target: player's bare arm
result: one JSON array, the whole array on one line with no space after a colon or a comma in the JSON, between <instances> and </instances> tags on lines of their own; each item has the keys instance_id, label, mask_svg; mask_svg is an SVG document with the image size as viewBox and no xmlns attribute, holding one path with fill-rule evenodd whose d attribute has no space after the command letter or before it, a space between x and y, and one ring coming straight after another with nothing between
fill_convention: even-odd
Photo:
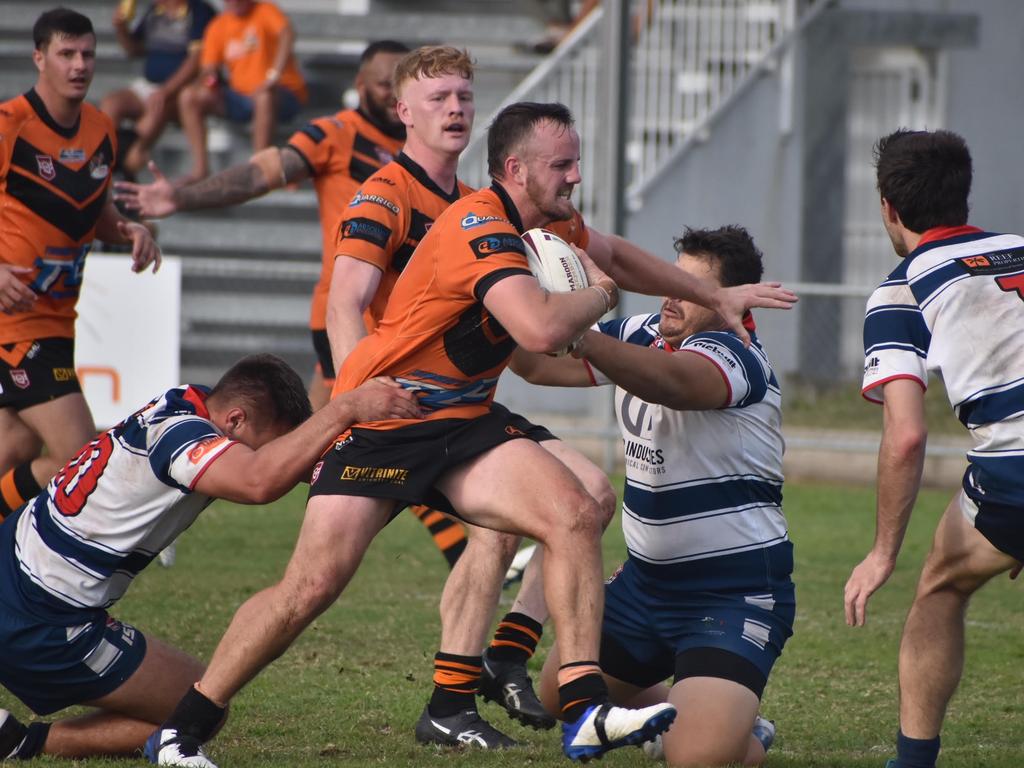
<instances>
[{"instance_id":1,"label":"player's bare arm","mask_svg":"<svg viewBox=\"0 0 1024 768\"><path fill-rule=\"evenodd\" d=\"M147 218L161 218L183 211L234 206L263 195L288 184L300 182L310 176L310 168L298 152L288 147L271 147L256 153L248 162L234 166L200 181L177 188L151 161L149 168L155 180L146 186L121 180L115 184L117 202Z\"/></svg>"},{"instance_id":2,"label":"player's bare arm","mask_svg":"<svg viewBox=\"0 0 1024 768\"><path fill-rule=\"evenodd\" d=\"M131 245L132 249L131 254L132 270L137 273L143 271L152 264L154 273L159 269L162 259L161 252L148 228L139 222L134 222L122 217L112 202L108 199L97 222L96 235L103 242Z\"/></svg>"},{"instance_id":3,"label":"player's bare arm","mask_svg":"<svg viewBox=\"0 0 1024 768\"><path fill-rule=\"evenodd\" d=\"M512 355L509 367L515 374L529 383L548 386L583 387L591 386L593 382L585 365L581 360L568 356L555 357L550 355L528 352L519 346Z\"/></svg>"},{"instance_id":4,"label":"player's bare arm","mask_svg":"<svg viewBox=\"0 0 1024 768\"><path fill-rule=\"evenodd\" d=\"M534 277L525 275L510 276L496 283L485 295L484 304L521 347L530 352L551 353L563 348L574 341L591 325L618 303L618 290L616 284L580 249L573 247L587 274L590 287L573 293L549 293L543 289Z\"/></svg>"},{"instance_id":5,"label":"player's bare arm","mask_svg":"<svg viewBox=\"0 0 1024 768\"><path fill-rule=\"evenodd\" d=\"M326 328L331 348L331 354L336 367L340 366L356 345L366 334L364 314L375 296L383 275L378 267L362 260L340 254L335 259L327 307Z\"/></svg>"},{"instance_id":6,"label":"player's bare arm","mask_svg":"<svg viewBox=\"0 0 1024 768\"><path fill-rule=\"evenodd\" d=\"M749 335L743 324L743 317L747 310L757 307L764 308L789 309L798 299L795 294L777 283L762 283L729 287L722 287L677 269L671 264L617 235L606 235L588 227L590 243L588 252L594 260L622 289L649 295L662 296L666 295L695 302L718 312L726 322L728 327L739 336L746 346L750 343Z\"/></svg>"},{"instance_id":7,"label":"player's bare arm","mask_svg":"<svg viewBox=\"0 0 1024 768\"><path fill-rule=\"evenodd\" d=\"M647 402L660 404L676 410L703 410L719 408L727 404L729 391L721 372L715 364L701 355L684 350L668 355L665 351L625 343L596 331L590 330L578 341L573 354L584 359L607 376L612 382Z\"/></svg>"},{"instance_id":8,"label":"player's bare arm","mask_svg":"<svg viewBox=\"0 0 1024 768\"><path fill-rule=\"evenodd\" d=\"M866 604L871 595L886 582L894 567L916 499L921 477L927 437L927 425L924 409L924 389L918 381L910 379L897 379L884 384L883 432L878 455L876 533L873 547L861 563L856 566L846 584L844 598L847 625L863 626L866 620Z\"/></svg>"},{"instance_id":9,"label":"player's bare arm","mask_svg":"<svg viewBox=\"0 0 1024 768\"><path fill-rule=\"evenodd\" d=\"M206 495L240 503L260 504L276 500L309 475L313 465L339 434L355 423L394 418L418 418L422 415L415 397L399 386L374 379L335 398L292 431L254 450L240 443L234 446L212 464L197 482L195 490Z\"/></svg>"}]
</instances>

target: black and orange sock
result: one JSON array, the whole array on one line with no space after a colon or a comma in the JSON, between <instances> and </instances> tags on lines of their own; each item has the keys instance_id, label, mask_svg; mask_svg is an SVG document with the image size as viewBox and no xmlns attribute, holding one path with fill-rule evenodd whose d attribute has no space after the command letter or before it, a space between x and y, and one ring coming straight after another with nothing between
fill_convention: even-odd
<instances>
[{"instance_id":1,"label":"black and orange sock","mask_svg":"<svg viewBox=\"0 0 1024 768\"><path fill-rule=\"evenodd\" d=\"M11 514L26 502L38 495L43 489L35 479L31 469L31 461L14 468L0 477L0 522Z\"/></svg>"},{"instance_id":2,"label":"black and orange sock","mask_svg":"<svg viewBox=\"0 0 1024 768\"><path fill-rule=\"evenodd\" d=\"M487 651L488 657L497 661L516 662L524 664L534 655L543 631L543 625L526 615L516 612L510 612L499 622L495 635Z\"/></svg>"},{"instance_id":3,"label":"black and orange sock","mask_svg":"<svg viewBox=\"0 0 1024 768\"><path fill-rule=\"evenodd\" d=\"M433 680L435 685L428 707L429 713L436 717L447 717L468 709L476 709L475 696L479 687L482 660L480 656L464 656L439 652L435 655Z\"/></svg>"},{"instance_id":4,"label":"black and orange sock","mask_svg":"<svg viewBox=\"0 0 1024 768\"><path fill-rule=\"evenodd\" d=\"M464 550L467 543L467 536L463 525L445 514L424 505L417 505L409 508L411 513L415 515L431 534L436 545L448 563L449 568L453 567Z\"/></svg>"},{"instance_id":5,"label":"black and orange sock","mask_svg":"<svg viewBox=\"0 0 1024 768\"><path fill-rule=\"evenodd\" d=\"M591 705L605 703L608 699L608 690L597 663L593 661L579 661L562 665L558 670L559 700L562 719L569 723L577 721Z\"/></svg>"}]
</instances>

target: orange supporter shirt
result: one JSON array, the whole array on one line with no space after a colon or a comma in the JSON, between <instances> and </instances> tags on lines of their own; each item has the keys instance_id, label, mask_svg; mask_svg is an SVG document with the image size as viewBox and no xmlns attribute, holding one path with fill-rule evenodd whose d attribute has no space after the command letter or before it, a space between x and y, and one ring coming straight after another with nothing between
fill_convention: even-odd
<instances>
[{"instance_id":1,"label":"orange supporter shirt","mask_svg":"<svg viewBox=\"0 0 1024 768\"><path fill-rule=\"evenodd\" d=\"M381 375L393 377L405 387L416 392L428 419L474 418L488 412L498 380L517 344L485 307L483 301L488 289L506 277L529 274L519 215L504 189L497 184L459 199L436 219L398 279L376 330L359 343L342 367L334 392L348 391L370 378ZM417 420L389 420L360 424L366 428L391 429L413 424ZM586 230L578 214L571 224L584 239Z\"/></svg>"},{"instance_id":2,"label":"orange supporter shirt","mask_svg":"<svg viewBox=\"0 0 1024 768\"><path fill-rule=\"evenodd\" d=\"M343 210L333 251L339 257L348 257L369 263L381 270L382 276L376 293L364 315L368 332L374 330L383 313L394 286L420 241L424 238L436 219L456 200L474 191L459 181L451 192L441 189L420 166L405 154L400 154L396 160L383 168L358 190L357 194Z\"/></svg>"},{"instance_id":3,"label":"orange supporter shirt","mask_svg":"<svg viewBox=\"0 0 1024 768\"><path fill-rule=\"evenodd\" d=\"M0 262L28 267L34 271L21 276L39 296L32 311L0 316L0 344L9 345L47 337L73 337L77 301L87 253L95 235L96 226L106 202L116 144L114 128L108 116L84 102L77 125L67 130L55 122L34 90L0 105ZM7 349L6 360L17 350Z\"/></svg>"},{"instance_id":4,"label":"orange supporter shirt","mask_svg":"<svg viewBox=\"0 0 1024 768\"><path fill-rule=\"evenodd\" d=\"M359 187L383 166L391 162L401 149L405 138L388 135L357 110L343 110L332 116L317 118L296 132L286 144L301 156L309 168L317 195L322 234L322 264L320 276L313 292L310 320L310 329L321 330L326 329L326 309L334 262L338 224Z\"/></svg>"},{"instance_id":5,"label":"orange supporter shirt","mask_svg":"<svg viewBox=\"0 0 1024 768\"><path fill-rule=\"evenodd\" d=\"M260 1L254 4L250 12L242 17L226 11L216 16L207 27L204 35L201 54L202 68L225 66L230 87L241 94L250 95L266 80L267 71L272 68L281 34L290 24L286 15L272 3ZM306 85L292 54L281 73L278 84L293 93L304 104L307 97Z\"/></svg>"}]
</instances>

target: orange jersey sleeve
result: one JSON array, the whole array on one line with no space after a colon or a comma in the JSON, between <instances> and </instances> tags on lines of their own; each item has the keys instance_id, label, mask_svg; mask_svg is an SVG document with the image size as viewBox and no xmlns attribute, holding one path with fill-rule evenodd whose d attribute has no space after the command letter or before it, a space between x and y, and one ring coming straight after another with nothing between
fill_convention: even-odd
<instances>
[{"instance_id":1,"label":"orange jersey sleeve","mask_svg":"<svg viewBox=\"0 0 1024 768\"><path fill-rule=\"evenodd\" d=\"M74 337L75 310L87 255L95 234L96 225L106 203L116 145L113 125L103 113L88 104L83 104L77 127L67 130L54 121L34 91L0 105L0 261L32 268L23 278L39 296L31 312L0 315L0 344L46 337Z\"/></svg>"},{"instance_id":2,"label":"orange jersey sleeve","mask_svg":"<svg viewBox=\"0 0 1024 768\"><path fill-rule=\"evenodd\" d=\"M326 308L333 269L339 223L358 188L399 153L404 139L387 135L355 110L344 110L334 115L315 119L294 133L286 145L300 155L309 168L317 195L322 234L322 263L320 277L314 289L309 326L315 330L326 328Z\"/></svg>"},{"instance_id":3,"label":"orange jersey sleeve","mask_svg":"<svg viewBox=\"0 0 1024 768\"><path fill-rule=\"evenodd\" d=\"M567 242L573 244L585 251L589 245L589 232L581 213L575 211L573 217L566 221L559 221L551 223L545 228L557 235Z\"/></svg>"}]
</instances>

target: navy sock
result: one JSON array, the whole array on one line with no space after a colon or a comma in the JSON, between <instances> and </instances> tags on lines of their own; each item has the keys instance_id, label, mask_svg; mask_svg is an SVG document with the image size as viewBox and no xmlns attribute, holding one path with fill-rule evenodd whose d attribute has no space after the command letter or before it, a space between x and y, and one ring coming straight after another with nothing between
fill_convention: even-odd
<instances>
[{"instance_id":1,"label":"navy sock","mask_svg":"<svg viewBox=\"0 0 1024 768\"><path fill-rule=\"evenodd\" d=\"M940 736L930 739L914 739L905 736L902 731L898 731L897 738L897 768L935 768L936 761L940 750Z\"/></svg>"},{"instance_id":2,"label":"navy sock","mask_svg":"<svg viewBox=\"0 0 1024 768\"><path fill-rule=\"evenodd\" d=\"M17 760L28 760L33 758L42 752L46 741L51 724L47 723L36 722L28 725L26 735L16 754Z\"/></svg>"}]
</instances>

